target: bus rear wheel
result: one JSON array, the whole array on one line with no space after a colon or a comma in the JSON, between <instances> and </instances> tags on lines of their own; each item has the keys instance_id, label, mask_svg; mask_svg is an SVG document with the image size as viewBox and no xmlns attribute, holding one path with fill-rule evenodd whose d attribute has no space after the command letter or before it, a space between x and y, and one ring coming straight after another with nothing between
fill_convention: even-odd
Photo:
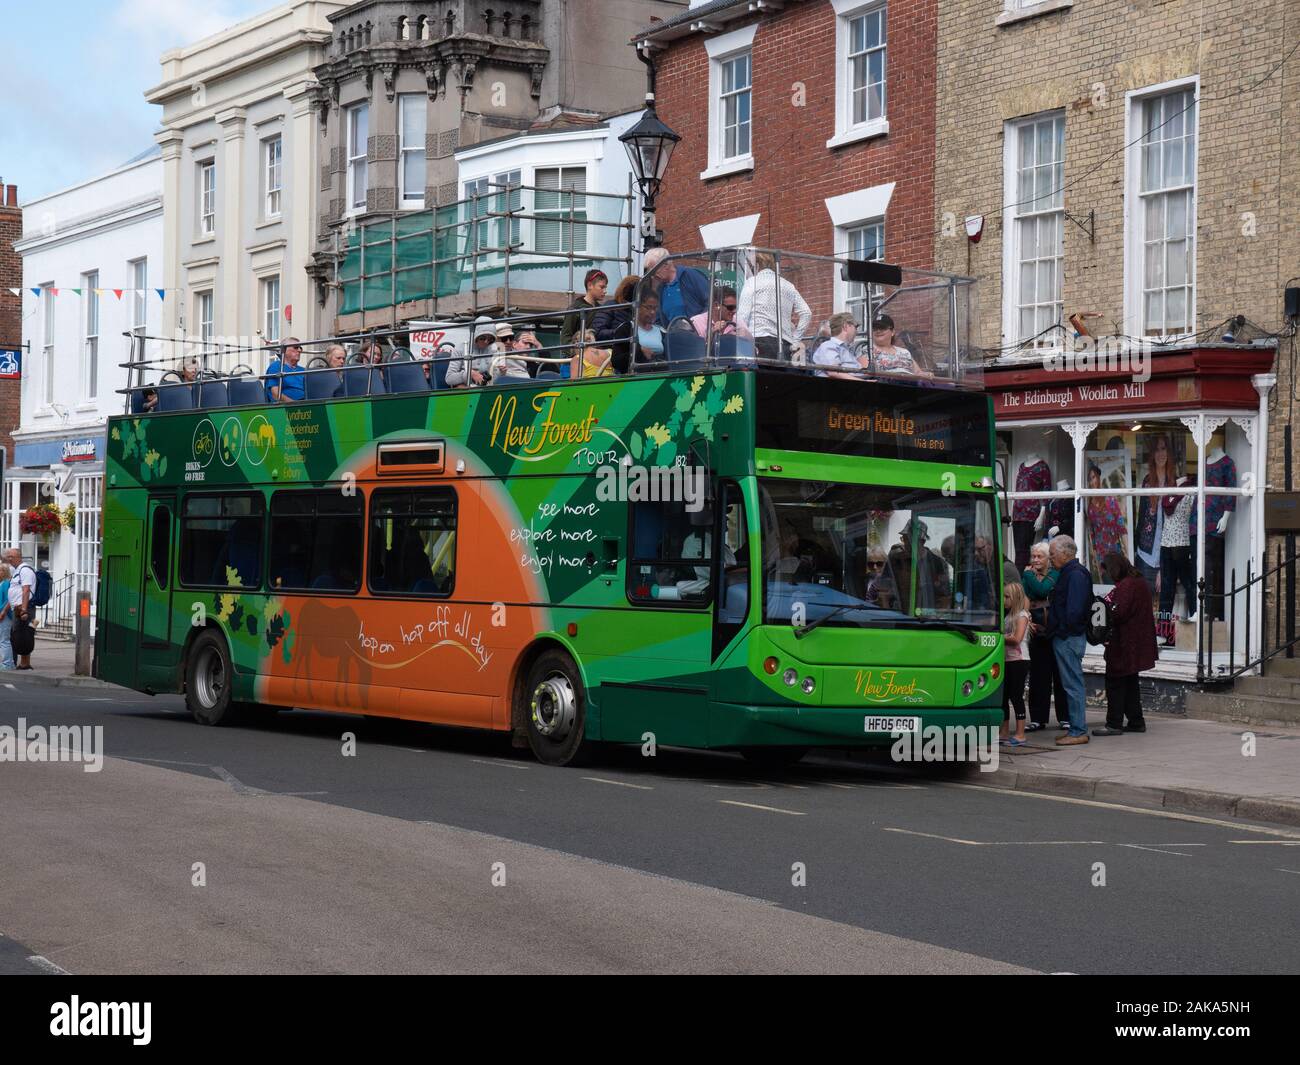
<instances>
[{"instance_id":1,"label":"bus rear wheel","mask_svg":"<svg viewBox=\"0 0 1300 1065\"><path fill-rule=\"evenodd\" d=\"M760 747L743 747L739 750L745 760L761 769L770 770L778 770L787 768L796 764L808 753L808 748L797 746L780 746Z\"/></svg>"},{"instance_id":2,"label":"bus rear wheel","mask_svg":"<svg viewBox=\"0 0 1300 1065\"><path fill-rule=\"evenodd\" d=\"M585 737L585 696L578 672L568 655L561 651L551 650L543 653L529 669L522 694L529 747L540 762L555 766L576 765L588 760L592 753L592 745Z\"/></svg>"},{"instance_id":3,"label":"bus rear wheel","mask_svg":"<svg viewBox=\"0 0 1300 1065\"><path fill-rule=\"evenodd\" d=\"M185 693L187 707L197 723L212 726L234 724L243 706L232 701L233 672L230 656L224 639L217 633L206 631L197 636L187 659Z\"/></svg>"}]
</instances>

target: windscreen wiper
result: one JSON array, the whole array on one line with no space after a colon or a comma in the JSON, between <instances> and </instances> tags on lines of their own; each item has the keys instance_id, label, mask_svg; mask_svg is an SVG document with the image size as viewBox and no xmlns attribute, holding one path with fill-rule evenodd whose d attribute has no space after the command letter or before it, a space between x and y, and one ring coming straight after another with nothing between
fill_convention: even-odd
<instances>
[{"instance_id":1,"label":"windscreen wiper","mask_svg":"<svg viewBox=\"0 0 1300 1065\"><path fill-rule=\"evenodd\" d=\"M972 626L946 619L935 617L911 617L899 624L942 629L961 633L972 643L978 643L977 632L983 631Z\"/></svg>"},{"instance_id":2,"label":"windscreen wiper","mask_svg":"<svg viewBox=\"0 0 1300 1065\"><path fill-rule=\"evenodd\" d=\"M794 635L797 639L801 639L824 623L850 610L861 609L875 609L874 605L865 601L860 601L857 603L843 604L831 610L826 614L816 620L794 629Z\"/></svg>"}]
</instances>

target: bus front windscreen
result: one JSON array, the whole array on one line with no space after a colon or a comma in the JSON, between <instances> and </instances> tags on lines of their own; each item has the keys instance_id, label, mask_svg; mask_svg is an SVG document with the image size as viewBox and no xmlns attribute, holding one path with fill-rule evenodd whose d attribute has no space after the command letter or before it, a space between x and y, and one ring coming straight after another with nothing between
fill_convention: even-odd
<instances>
[{"instance_id":1,"label":"bus front windscreen","mask_svg":"<svg viewBox=\"0 0 1300 1065\"><path fill-rule=\"evenodd\" d=\"M823 625L845 627L996 629L1001 605L1001 562L997 556L993 506L990 497L959 493L948 497L936 491L818 481L766 478L759 481L764 578L764 622L794 626L799 633Z\"/></svg>"}]
</instances>

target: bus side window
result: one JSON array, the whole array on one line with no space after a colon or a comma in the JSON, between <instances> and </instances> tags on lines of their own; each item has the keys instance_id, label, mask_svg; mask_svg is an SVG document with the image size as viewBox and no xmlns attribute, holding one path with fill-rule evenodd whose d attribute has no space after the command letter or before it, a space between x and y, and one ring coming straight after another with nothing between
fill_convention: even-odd
<instances>
[{"instance_id":1,"label":"bus side window","mask_svg":"<svg viewBox=\"0 0 1300 1065\"><path fill-rule=\"evenodd\" d=\"M701 605L709 601L713 533L711 511L707 508L688 512L685 501L657 502L631 503L631 556L628 567L628 598L635 602L688 602L694 605Z\"/></svg>"},{"instance_id":2,"label":"bus side window","mask_svg":"<svg viewBox=\"0 0 1300 1065\"><path fill-rule=\"evenodd\" d=\"M281 491L274 494L271 501L269 578L271 589L356 592L360 587L364 514L362 497L334 491Z\"/></svg>"},{"instance_id":3,"label":"bus side window","mask_svg":"<svg viewBox=\"0 0 1300 1065\"><path fill-rule=\"evenodd\" d=\"M184 500L181 522L180 580L183 584L193 586L255 588L260 587L264 518L264 500L260 494L234 493L223 495L190 495Z\"/></svg>"},{"instance_id":4,"label":"bus side window","mask_svg":"<svg viewBox=\"0 0 1300 1065\"><path fill-rule=\"evenodd\" d=\"M457 498L454 488L437 488L380 490L372 495L370 530L369 587L373 592L419 596L449 596L454 588L457 520Z\"/></svg>"},{"instance_id":5,"label":"bus side window","mask_svg":"<svg viewBox=\"0 0 1300 1065\"><path fill-rule=\"evenodd\" d=\"M158 505L153 514L153 524L150 534L150 570L155 586L164 592L169 586L169 554L171 543L171 511L168 506Z\"/></svg>"}]
</instances>

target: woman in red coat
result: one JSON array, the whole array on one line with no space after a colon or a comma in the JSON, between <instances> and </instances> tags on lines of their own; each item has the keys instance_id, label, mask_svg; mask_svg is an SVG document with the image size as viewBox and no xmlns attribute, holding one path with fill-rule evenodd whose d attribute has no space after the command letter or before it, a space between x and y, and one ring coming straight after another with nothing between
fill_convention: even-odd
<instances>
[{"instance_id":1,"label":"woman in red coat","mask_svg":"<svg viewBox=\"0 0 1300 1065\"><path fill-rule=\"evenodd\" d=\"M1140 699L1139 674L1153 667L1157 659L1155 623L1150 592L1147 583L1124 555L1113 551L1103 560L1103 570L1108 581L1114 586L1107 599L1110 604L1111 634L1105 646L1107 711L1106 728L1093 730L1094 736L1111 736L1131 732L1146 732Z\"/></svg>"}]
</instances>

